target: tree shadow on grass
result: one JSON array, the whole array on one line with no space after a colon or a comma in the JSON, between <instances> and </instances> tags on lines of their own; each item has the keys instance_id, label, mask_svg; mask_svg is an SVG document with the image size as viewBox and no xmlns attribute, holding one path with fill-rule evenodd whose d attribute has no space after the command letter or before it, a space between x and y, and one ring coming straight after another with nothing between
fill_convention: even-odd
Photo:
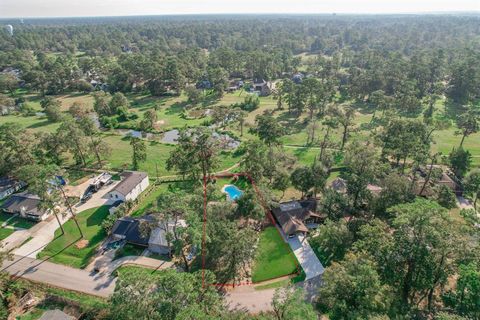
<instances>
[{"instance_id":1,"label":"tree shadow on grass","mask_svg":"<svg viewBox=\"0 0 480 320\"><path fill-rule=\"evenodd\" d=\"M101 225L101 222L108 216L109 212L108 210L109 206L102 206L98 208L91 214L90 214L86 220L86 225L87 227L97 225Z\"/></svg>"},{"instance_id":2,"label":"tree shadow on grass","mask_svg":"<svg viewBox=\"0 0 480 320\"><path fill-rule=\"evenodd\" d=\"M53 123L48 120L46 120L32 124L29 126L27 128L31 129L44 127L45 126L52 124Z\"/></svg>"}]
</instances>

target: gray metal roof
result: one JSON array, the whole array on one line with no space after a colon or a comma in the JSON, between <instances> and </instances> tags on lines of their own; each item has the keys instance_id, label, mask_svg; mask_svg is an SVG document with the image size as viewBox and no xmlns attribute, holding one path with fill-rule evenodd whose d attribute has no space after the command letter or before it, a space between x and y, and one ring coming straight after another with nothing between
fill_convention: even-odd
<instances>
[{"instance_id":1,"label":"gray metal roof","mask_svg":"<svg viewBox=\"0 0 480 320\"><path fill-rule=\"evenodd\" d=\"M145 172L131 171L127 171L121 174L122 179L121 182L111 191L115 191L125 196L127 195L136 187L149 175Z\"/></svg>"},{"instance_id":2,"label":"gray metal roof","mask_svg":"<svg viewBox=\"0 0 480 320\"><path fill-rule=\"evenodd\" d=\"M14 213L18 213L25 212L31 215L36 215L40 216L44 214L44 211L39 208L41 202L40 198L36 195L27 193L26 191L22 193L12 195L9 199L6 200L0 208L8 212Z\"/></svg>"},{"instance_id":3,"label":"gray metal roof","mask_svg":"<svg viewBox=\"0 0 480 320\"><path fill-rule=\"evenodd\" d=\"M40 316L39 320L75 320L76 318L67 314L60 310L56 309L55 310L51 310L45 311L41 317Z\"/></svg>"}]
</instances>

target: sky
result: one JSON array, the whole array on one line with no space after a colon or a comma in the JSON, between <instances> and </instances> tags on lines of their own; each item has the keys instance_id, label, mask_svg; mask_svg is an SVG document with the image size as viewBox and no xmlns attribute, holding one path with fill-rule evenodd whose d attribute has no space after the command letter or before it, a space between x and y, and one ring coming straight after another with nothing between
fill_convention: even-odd
<instances>
[{"instance_id":1,"label":"sky","mask_svg":"<svg viewBox=\"0 0 480 320\"><path fill-rule=\"evenodd\" d=\"M0 0L0 18L23 17L61 17L149 15L188 14L231 13L363 13L377 14L382 13L415 13L465 11L473 11L480 12L480 0L262 0L116 0Z\"/></svg>"}]
</instances>

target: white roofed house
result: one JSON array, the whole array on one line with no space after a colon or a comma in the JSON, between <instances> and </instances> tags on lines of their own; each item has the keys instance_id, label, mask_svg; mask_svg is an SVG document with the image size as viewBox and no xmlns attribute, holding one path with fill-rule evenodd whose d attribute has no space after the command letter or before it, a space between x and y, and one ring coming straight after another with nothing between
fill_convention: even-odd
<instances>
[{"instance_id":1,"label":"white roofed house","mask_svg":"<svg viewBox=\"0 0 480 320\"><path fill-rule=\"evenodd\" d=\"M110 198L115 201L132 201L136 199L141 193L147 189L149 185L149 180L147 172L127 171L120 174L121 182L116 185L109 193Z\"/></svg>"}]
</instances>

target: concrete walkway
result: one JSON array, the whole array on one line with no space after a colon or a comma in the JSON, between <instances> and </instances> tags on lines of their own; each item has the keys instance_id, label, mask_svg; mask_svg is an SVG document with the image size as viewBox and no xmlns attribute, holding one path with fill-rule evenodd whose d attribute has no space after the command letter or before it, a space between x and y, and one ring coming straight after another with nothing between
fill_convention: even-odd
<instances>
[{"instance_id":1,"label":"concrete walkway","mask_svg":"<svg viewBox=\"0 0 480 320\"><path fill-rule=\"evenodd\" d=\"M300 235L296 236L296 237L288 239L288 242L298 260L304 271L306 275L306 280L312 279L317 277L323 274L324 268L305 237Z\"/></svg>"},{"instance_id":2,"label":"concrete walkway","mask_svg":"<svg viewBox=\"0 0 480 320\"><path fill-rule=\"evenodd\" d=\"M30 229L30 233L29 235L32 239L22 245L17 249L12 252L16 255L32 258L36 258L37 253L44 249L54 238L55 231L59 228L59 224L55 217L51 216L47 221L41 222L35 226ZM64 215L60 214L58 216L60 221L62 225L72 217L69 213L65 213ZM35 228L35 230L31 229Z\"/></svg>"}]
</instances>

